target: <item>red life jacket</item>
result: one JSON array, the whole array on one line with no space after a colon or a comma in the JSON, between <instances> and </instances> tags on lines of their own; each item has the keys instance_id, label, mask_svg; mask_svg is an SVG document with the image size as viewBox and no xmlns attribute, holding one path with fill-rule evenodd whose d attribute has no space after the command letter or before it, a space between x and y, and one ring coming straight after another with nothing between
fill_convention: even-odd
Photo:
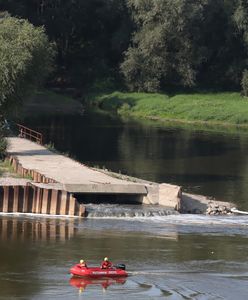
<instances>
[{"instance_id":1,"label":"red life jacket","mask_svg":"<svg viewBox=\"0 0 248 300\"><path fill-rule=\"evenodd\" d=\"M104 269L111 268L112 267L112 263L108 261L103 261L101 265L101 268Z\"/></svg>"},{"instance_id":2,"label":"red life jacket","mask_svg":"<svg viewBox=\"0 0 248 300\"><path fill-rule=\"evenodd\" d=\"M81 266L79 267L87 268L87 264L85 263L79 264Z\"/></svg>"}]
</instances>

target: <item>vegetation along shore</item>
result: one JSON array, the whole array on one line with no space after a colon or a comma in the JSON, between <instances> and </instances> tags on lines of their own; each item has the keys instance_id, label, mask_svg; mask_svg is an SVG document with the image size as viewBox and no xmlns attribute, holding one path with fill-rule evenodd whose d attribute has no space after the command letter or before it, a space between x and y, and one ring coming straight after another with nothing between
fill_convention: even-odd
<instances>
[{"instance_id":1,"label":"vegetation along shore","mask_svg":"<svg viewBox=\"0 0 248 300\"><path fill-rule=\"evenodd\" d=\"M128 116L137 118L141 118L157 120L166 120L187 123L204 123L216 125L225 125L248 126L248 101L246 97L242 97L239 92L211 92L182 93L172 94L174 95L159 93L136 93L115 91L115 92L91 94L88 98L90 103L108 111L114 111L123 116Z\"/></svg>"}]
</instances>

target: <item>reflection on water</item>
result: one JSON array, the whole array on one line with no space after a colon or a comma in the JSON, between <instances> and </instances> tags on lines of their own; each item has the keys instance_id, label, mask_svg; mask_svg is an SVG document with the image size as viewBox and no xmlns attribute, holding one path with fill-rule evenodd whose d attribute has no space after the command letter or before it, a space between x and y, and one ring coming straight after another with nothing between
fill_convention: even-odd
<instances>
[{"instance_id":1,"label":"reflection on water","mask_svg":"<svg viewBox=\"0 0 248 300\"><path fill-rule=\"evenodd\" d=\"M34 295L39 293L41 289L39 277L44 267L43 259L40 257L46 256L48 265L55 264L50 261L51 257L49 251L46 255L46 250L47 246L54 247L58 247L57 254L62 249L65 244L75 237L77 230L74 219L61 219L41 217L10 216L0 215L0 222L0 299L33 299Z\"/></svg>"},{"instance_id":2,"label":"reflection on water","mask_svg":"<svg viewBox=\"0 0 248 300\"><path fill-rule=\"evenodd\" d=\"M75 234L77 229L75 227L74 220L45 219L45 218L24 219L13 216L11 217L4 216L0 217L0 242L8 242L12 241L17 242L25 242L26 240L39 241L54 241L58 240L63 241L71 239Z\"/></svg>"},{"instance_id":3,"label":"reflection on water","mask_svg":"<svg viewBox=\"0 0 248 300\"><path fill-rule=\"evenodd\" d=\"M97 286L101 286L105 291L109 286L119 284L125 284L126 280L126 278L104 278L100 279L82 278L75 278L75 277L70 279L70 285L71 285L77 288L82 292L86 289L87 286L91 286L92 285Z\"/></svg>"},{"instance_id":4,"label":"reflection on water","mask_svg":"<svg viewBox=\"0 0 248 300\"><path fill-rule=\"evenodd\" d=\"M220 132L203 131L199 129L179 128L146 122L125 121L105 115L88 113L80 117L61 117L30 119L24 121L27 125L44 133L48 141L52 142L58 150L68 153L78 160L91 165L105 167L111 170L157 182L167 182L182 185L184 189L191 192L215 197L221 200L231 201L244 210L248 210L247 196L248 192L248 183L247 179L248 173L248 131Z\"/></svg>"}]
</instances>

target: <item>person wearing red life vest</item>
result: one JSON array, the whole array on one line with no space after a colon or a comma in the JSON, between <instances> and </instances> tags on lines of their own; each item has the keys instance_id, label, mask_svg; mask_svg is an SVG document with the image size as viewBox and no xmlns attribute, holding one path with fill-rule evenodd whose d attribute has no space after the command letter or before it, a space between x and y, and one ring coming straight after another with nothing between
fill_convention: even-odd
<instances>
[{"instance_id":1,"label":"person wearing red life vest","mask_svg":"<svg viewBox=\"0 0 248 300\"><path fill-rule=\"evenodd\" d=\"M101 268L103 269L107 269L112 267L112 263L109 261L107 257L105 257L103 263L102 261Z\"/></svg>"},{"instance_id":2,"label":"person wearing red life vest","mask_svg":"<svg viewBox=\"0 0 248 300\"><path fill-rule=\"evenodd\" d=\"M79 264L81 268L87 268L87 266L86 262L82 259L80 260L80 264Z\"/></svg>"}]
</instances>

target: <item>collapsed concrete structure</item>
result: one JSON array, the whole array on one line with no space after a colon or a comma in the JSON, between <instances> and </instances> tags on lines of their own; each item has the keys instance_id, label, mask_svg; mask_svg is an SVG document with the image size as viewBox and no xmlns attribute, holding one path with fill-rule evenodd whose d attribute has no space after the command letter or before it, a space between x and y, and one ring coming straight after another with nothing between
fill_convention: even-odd
<instances>
[{"instance_id":1,"label":"collapsed concrete structure","mask_svg":"<svg viewBox=\"0 0 248 300\"><path fill-rule=\"evenodd\" d=\"M22 176L32 178L21 188L6 186L2 185L2 190L0 187L0 212L29 212L36 213L78 216L84 216L85 212L84 202L94 199L98 199L99 196L110 197L114 196L117 201L124 199L126 203L133 202L149 205L158 205L165 206L183 213L205 213L208 207L206 203L210 200L205 197L195 195L183 194L180 186L165 183L159 184L110 172L107 170L98 170L84 165L65 156L55 153L40 145L22 138L12 137L8 139L8 160L16 172ZM82 203L77 202L78 197ZM18 191L23 189L23 194Z\"/></svg>"}]
</instances>

